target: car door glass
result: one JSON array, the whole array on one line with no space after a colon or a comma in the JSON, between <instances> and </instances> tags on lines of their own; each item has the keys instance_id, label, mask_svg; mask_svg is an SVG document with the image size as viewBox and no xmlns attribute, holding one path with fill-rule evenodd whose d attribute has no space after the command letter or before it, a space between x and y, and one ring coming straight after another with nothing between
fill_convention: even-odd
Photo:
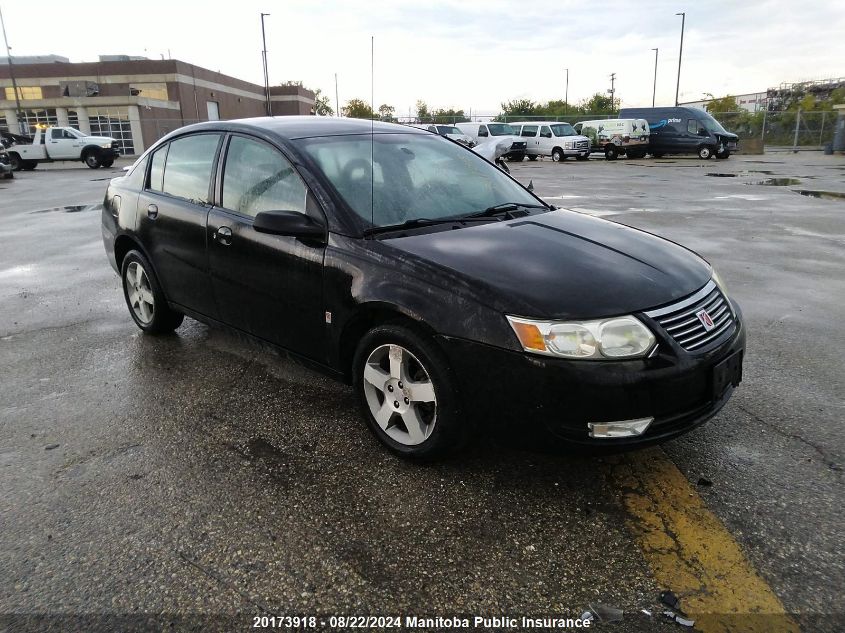
<instances>
[{"instance_id":1,"label":"car door glass","mask_svg":"<svg viewBox=\"0 0 845 633\"><path fill-rule=\"evenodd\" d=\"M239 136L233 136L230 142L224 170L223 189L223 208L253 217L261 212L275 210L295 211L304 214L306 210L306 186L289 161L277 150L263 142Z\"/></svg>"},{"instance_id":2,"label":"car door glass","mask_svg":"<svg viewBox=\"0 0 845 633\"><path fill-rule=\"evenodd\" d=\"M58 140L63 138L64 134L63 135L63 130L58 129L55 129L51 130L51 139L54 140Z\"/></svg>"},{"instance_id":3,"label":"car door glass","mask_svg":"<svg viewBox=\"0 0 845 633\"><path fill-rule=\"evenodd\" d=\"M551 138L552 134L550 128L547 126L542 126L540 130L540 136L546 138Z\"/></svg>"},{"instance_id":4,"label":"car door glass","mask_svg":"<svg viewBox=\"0 0 845 633\"><path fill-rule=\"evenodd\" d=\"M165 164L167 155L168 145L164 145L153 154L150 170L148 189L155 191L162 191L162 184Z\"/></svg>"},{"instance_id":5,"label":"car door glass","mask_svg":"<svg viewBox=\"0 0 845 633\"><path fill-rule=\"evenodd\" d=\"M522 127L522 131L520 135L522 137L536 137L538 129L538 126L534 125L527 125Z\"/></svg>"},{"instance_id":6,"label":"car door glass","mask_svg":"<svg viewBox=\"0 0 845 633\"><path fill-rule=\"evenodd\" d=\"M482 125L483 126L479 126L478 135L480 137L486 137L488 136L488 132L486 127Z\"/></svg>"},{"instance_id":7,"label":"car door glass","mask_svg":"<svg viewBox=\"0 0 845 633\"><path fill-rule=\"evenodd\" d=\"M196 134L171 141L166 161L162 189L164 193L196 202L207 204L210 200L209 195L210 181L220 136L219 134Z\"/></svg>"},{"instance_id":8,"label":"car door glass","mask_svg":"<svg viewBox=\"0 0 845 633\"><path fill-rule=\"evenodd\" d=\"M687 130L689 134L698 135L699 131L699 125L697 121L698 120L690 119L688 121Z\"/></svg>"}]
</instances>

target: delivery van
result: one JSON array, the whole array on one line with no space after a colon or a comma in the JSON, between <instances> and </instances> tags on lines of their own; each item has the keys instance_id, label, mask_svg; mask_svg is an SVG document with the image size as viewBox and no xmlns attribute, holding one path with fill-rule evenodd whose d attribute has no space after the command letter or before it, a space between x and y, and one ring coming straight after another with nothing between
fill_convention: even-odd
<instances>
[{"instance_id":1,"label":"delivery van","mask_svg":"<svg viewBox=\"0 0 845 633\"><path fill-rule=\"evenodd\" d=\"M715 156L720 159L725 159L738 149L738 136L725 130L723 126L707 112L699 108L681 107L659 107L657 108L622 108L619 113L620 118L642 118L647 120L650 130L649 153L658 158L668 154L696 154L704 160Z\"/></svg>"},{"instance_id":2,"label":"delivery van","mask_svg":"<svg viewBox=\"0 0 845 633\"><path fill-rule=\"evenodd\" d=\"M621 155L626 155L630 158L642 158L647 154L649 139L649 125L645 119L607 119L577 122L574 126L575 130L590 139L592 149L597 152L602 152L607 160L614 160Z\"/></svg>"}]
</instances>

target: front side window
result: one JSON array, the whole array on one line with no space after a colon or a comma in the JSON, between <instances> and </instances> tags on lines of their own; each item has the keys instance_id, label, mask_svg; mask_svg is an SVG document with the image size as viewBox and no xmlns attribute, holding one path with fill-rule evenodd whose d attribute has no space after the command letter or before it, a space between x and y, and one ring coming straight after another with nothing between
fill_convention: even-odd
<instances>
[{"instance_id":1,"label":"front side window","mask_svg":"<svg viewBox=\"0 0 845 633\"><path fill-rule=\"evenodd\" d=\"M486 127L482 125L483 126L479 126L478 136L481 137L486 137L488 136L488 132Z\"/></svg>"},{"instance_id":2,"label":"front side window","mask_svg":"<svg viewBox=\"0 0 845 633\"><path fill-rule=\"evenodd\" d=\"M527 125L522 127L521 136L524 137L537 137L538 126L534 125Z\"/></svg>"},{"instance_id":3,"label":"front side window","mask_svg":"<svg viewBox=\"0 0 845 633\"><path fill-rule=\"evenodd\" d=\"M306 186L287 159L277 150L262 142L234 135L230 142L224 170L223 189L223 208L253 217L262 211L293 211L305 213Z\"/></svg>"},{"instance_id":4,"label":"front side window","mask_svg":"<svg viewBox=\"0 0 845 633\"><path fill-rule=\"evenodd\" d=\"M153 155L150 170L149 184L148 188L153 191L162 191L162 186L165 164L167 155L168 145L166 145L158 149Z\"/></svg>"},{"instance_id":5,"label":"front side window","mask_svg":"<svg viewBox=\"0 0 845 633\"><path fill-rule=\"evenodd\" d=\"M220 135L216 134L196 134L171 141L164 172L162 191L170 195L205 204L209 202L210 181Z\"/></svg>"},{"instance_id":6,"label":"front side window","mask_svg":"<svg viewBox=\"0 0 845 633\"><path fill-rule=\"evenodd\" d=\"M350 207L369 224L380 226L392 225L419 218L437 219L465 215L507 202L537 205L537 200L498 169L475 154L435 136L414 134L377 134L310 138L297 141L301 148L317 165L325 177Z\"/></svg>"},{"instance_id":7,"label":"front side window","mask_svg":"<svg viewBox=\"0 0 845 633\"><path fill-rule=\"evenodd\" d=\"M549 127L545 125L541 127L540 132L540 136L546 138L551 138L552 135L551 131Z\"/></svg>"},{"instance_id":8,"label":"front side window","mask_svg":"<svg viewBox=\"0 0 845 633\"><path fill-rule=\"evenodd\" d=\"M687 131L691 134L697 135L699 132L700 126L697 120L693 119L688 119Z\"/></svg>"},{"instance_id":9,"label":"front side window","mask_svg":"<svg viewBox=\"0 0 845 633\"><path fill-rule=\"evenodd\" d=\"M54 129L51 130L51 136L53 140L57 140L60 139L65 138L64 131L64 130L54 128Z\"/></svg>"},{"instance_id":10,"label":"front side window","mask_svg":"<svg viewBox=\"0 0 845 633\"><path fill-rule=\"evenodd\" d=\"M497 123L495 124L489 124L490 134L494 136L512 136L516 135L514 128L508 124Z\"/></svg>"}]
</instances>

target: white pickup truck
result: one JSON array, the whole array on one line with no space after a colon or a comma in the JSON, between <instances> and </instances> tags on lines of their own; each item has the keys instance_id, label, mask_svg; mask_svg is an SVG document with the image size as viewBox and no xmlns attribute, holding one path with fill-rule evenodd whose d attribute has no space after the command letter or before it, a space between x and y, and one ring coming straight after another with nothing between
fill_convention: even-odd
<instances>
[{"instance_id":1,"label":"white pickup truck","mask_svg":"<svg viewBox=\"0 0 845 633\"><path fill-rule=\"evenodd\" d=\"M38 128L31 143L16 143L7 148L13 170L30 170L35 168L38 163L58 161L83 161L89 168L110 167L120 154L118 141L110 137L89 136L71 127L48 127L43 129Z\"/></svg>"}]
</instances>

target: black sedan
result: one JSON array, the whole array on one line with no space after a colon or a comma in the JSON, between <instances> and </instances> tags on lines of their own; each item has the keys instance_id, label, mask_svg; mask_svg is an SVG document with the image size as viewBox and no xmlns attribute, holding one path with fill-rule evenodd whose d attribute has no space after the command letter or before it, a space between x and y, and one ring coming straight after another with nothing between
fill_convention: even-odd
<instances>
[{"instance_id":1,"label":"black sedan","mask_svg":"<svg viewBox=\"0 0 845 633\"><path fill-rule=\"evenodd\" d=\"M642 231L549 206L496 167L456 142L405 126L321 117L280 117L204 123L179 129L149 148L124 177L111 181L105 197L102 230L108 259L121 276L130 316L149 334L173 332L185 315L205 322L226 325L283 349L292 357L354 385L371 431L388 447L402 456L430 458L461 446L473 433L499 422L513 423L517 432L539 428L569 442L609 446L637 446L668 440L709 419L723 406L740 380L745 337L741 314L709 264L685 248Z\"/></svg>"}]
</instances>

